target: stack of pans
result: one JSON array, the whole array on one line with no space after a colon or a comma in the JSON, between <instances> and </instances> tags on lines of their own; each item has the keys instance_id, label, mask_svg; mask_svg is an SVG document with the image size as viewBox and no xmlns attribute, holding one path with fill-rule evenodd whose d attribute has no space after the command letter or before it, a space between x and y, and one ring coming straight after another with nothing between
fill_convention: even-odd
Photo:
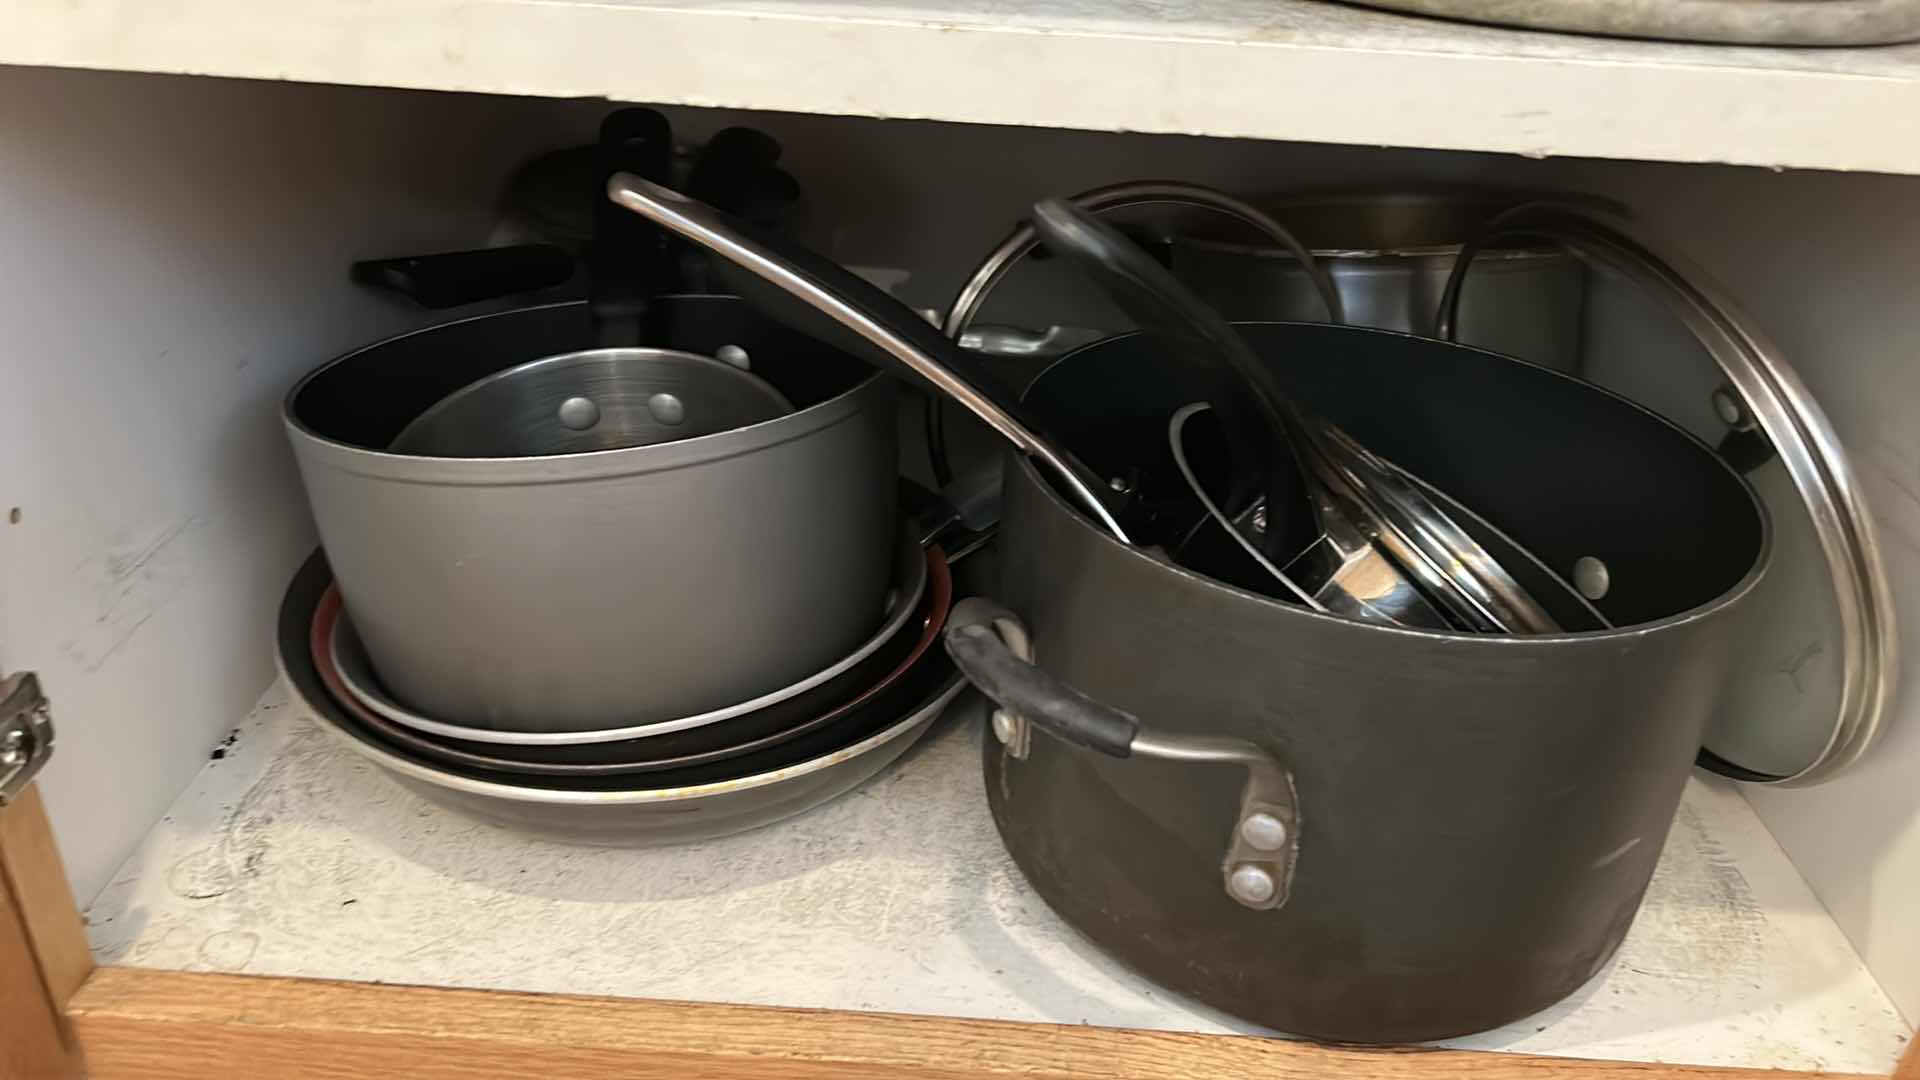
<instances>
[{"instance_id":1,"label":"stack of pans","mask_svg":"<svg viewBox=\"0 0 1920 1080\"><path fill-rule=\"evenodd\" d=\"M576 733L519 732L467 727L426 717L404 706L383 688L345 610L324 553L316 552L296 574L281 608L277 644L282 675L316 721L403 784L436 803L549 839L599 844L670 843L710 838L765 825L811 808L856 787L905 752L956 696L963 683L935 641L953 599L947 554L936 543L922 547L912 532L903 532L894 572L898 583L879 627L855 653L797 683L728 708L663 723Z\"/></svg>"},{"instance_id":2,"label":"stack of pans","mask_svg":"<svg viewBox=\"0 0 1920 1080\"><path fill-rule=\"evenodd\" d=\"M297 575L283 604L278 645L284 675L319 723L421 795L487 819L562 840L599 843L683 842L752 828L806 809L852 788L903 753L963 685L937 640L953 596L943 529L957 514L901 515L892 384L855 359L763 318L733 297L678 294L682 275L662 234L598 197L604 175L617 169L664 176L674 157L666 119L649 109L622 109L607 117L578 194L595 213L585 302L548 304L441 324L352 352L314 371L289 393L283 413L323 546ZM792 197L772 139L741 129L709 140L690 181L774 212ZM384 261L421 295L472 299L475 282L523 281L520 248ZM428 289L424 276L444 270L461 279Z\"/></svg>"},{"instance_id":3,"label":"stack of pans","mask_svg":"<svg viewBox=\"0 0 1920 1080\"><path fill-rule=\"evenodd\" d=\"M811 807L854 787L906 751L963 685L937 639L953 597L945 539L963 554L978 538L956 535L920 501L914 518L898 515L889 388L861 366L760 319L730 297L658 297L673 349L588 349L596 326L586 303L551 305L454 322L379 343L323 366L289 394L285 417L325 544L296 575L282 607L277 646L284 676L319 723L409 787L439 803L551 838L590 843L681 842L753 828ZM806 446L832 448L845 467L805 505L826 514L837 500L881 508L820 526L855 549L877 513L885 533L879 559L848 559L853 585L872 600L847 604L851 618L818 619L786 649L723 649L671 687L664 655L698 631L663 615L692 566L671 567L672 544L651 543L644 528L650 495L669 483L707 482L714 505L666 522L730 578L750 578L761 567L729 564L714 524L729 513L761 516L777 536L808 525L804 507L789 514L714 470L756 461L775 471ZM793 596L708 594L707 622L718 627L781 619ZM436 699L456 702L508 680L535 708L439 708L411 689L424 675ZM382 652L366 627L410 624L441 628ZM744 409L703 427L718 400L703 379L746 391ZM821 568L795 565L763 555L795 593L817 585ZM626 622L613 627L572 595L602 588ZM609 691L616 677L638 675L660 694ZM500 457L460 443L488 432L504 446ZM567 679L598 648L604 674ZM709 704L666 712L661 703L704 694ZM505 504L492 520L474 507L486 498ZM679 410L657 400L672 379ZM573 613L555 621L541 600ZM468 675L433 683L443 669ZM617 704L594 714L596 696ZM515 557L523 572L500 572Z\"/></svg>"}]
</instances>

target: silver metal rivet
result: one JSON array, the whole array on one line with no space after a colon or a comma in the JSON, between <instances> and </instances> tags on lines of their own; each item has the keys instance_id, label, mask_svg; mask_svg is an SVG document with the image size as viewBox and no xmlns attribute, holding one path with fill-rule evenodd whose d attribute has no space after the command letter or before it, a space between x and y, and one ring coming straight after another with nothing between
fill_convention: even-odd
<instances>
[{"instance_id":1,"label":"silver metal rivet","mask_svg":"<svg viewBox=\"0 0 1920 1080\"><path fill-rule=\"evenodd\" d=\"M683 402L674 395L665 392L652 395L648 400L647 405L650 413L659 422L666 425L678 425L685 421L685 408Z\"/></svg>"},{"instance_id":2,"label":"silver metal rivet","mask_svg":"<svg viewBox=\"0 0 1920 1080\"><path fill-rule=\"evenodd\" d=\"M996 708L991 715L991 727L997 740L1004 745L1009 743L1013 738L1014 720L1012 715L1002 708Z\"/></svg>"},{"instance_id":3,"label":"silver metal rivet","mask_svg":"<svg viewBox=\"0 0 1920 1080\"><path fill-rule=\"evenodd\" d=\"M24 765L28 757L25 731L14 730L7 733L3 741L0 741L0 767L12 768Z\"/></svg>"},{"instance_id":4,"label":"silver metal rivet","mask_svg":"<svg viewBox=\"0 0 1920 1080\"><path fill-rule=\"evenodd\" d=\"M1252 530L1257 534L1264 534L1267 527L1267 519L1265 503L1261 503L1253 509L1250 522Z\"/></svg>"},{"instance_id":5,"label":"silver metal rivet","mask_svg":"<svg viewBox=\"0 0 1920 1080\"><path fill-rule=\"evenodd\" d=\"M1573 569L1573 582L1578 591L1589 600L1597 600L1606 596L1610 588L1610 573L1606 564L1597 558L1590 556L1583 556L1576 560Z\"/></svg>"},{"instance_id":6,"label":"silver metal rivet","mask_svg":"<svg viewBox=\"0 0 1920 1080\"><path fill-rule=\"evenodd\" d=\"M1244 903L1256 905L1264 904L1272 900L1276 894L1277 886L1270 872L1260 866L1249 864L1242 864L1234 868L1229 876L1229 890L1234 897Z\"/></svg>"},{"instance_id":7,"label":"silver metal rivet","mask_svg":"<svg viewBox=\"0 0 1920 1080\"><path fill-rule=\"evenodd\" d=\"M1281 850L1287 843L1288 831L1286 826L1277 816L1264 812L1250 814L1240 823L1239 834L1248 845L1262 852L1273 852Z\"/></svg>"},{"instance_id":8,"label":"silver metal rivet","mask_svg":"<svg viewBox=\"0 0 1920 1080\"><path fill-rule=\"evenodd\" d=\"M1108 486L1117 493L1124 494L1128 494L1131 490L1131 486L1125 478L1116 476L1109 479Z\"/></svg>"},{"instance_id":9,"label":"silver metal rivet","mask_svg":"<svg viewBox=\"0 0 1920 1080\"><path fill-rule=\"evenodd\" d=\"M1744 407L1731 391L1725 388L1719 388L1712 393L1711 398L1714 409L1722 422L1731 427L1742 427L1746 421L1746 413Z\"/></svg>"},{"instance_id":10,"label":"silver metal rivet","mask_svg":"<svg viewBox=\"0 0 1920 1080\"><path fill-rule=\"evenodd\" d=\"M715 358L742 370L750 370L750 357L746 350L739 346L730 344L721 346L715 352Z\"/></svg>"},{"instance_id":11,"label":"silver metal rivet","mask_svg":"<svg viewBox=\"0 0 1920 1080\"><path fill-rule=\"evenodd\" d=\"M600 418L600 410L593 400L580 396L566 398L558 407L558 420L563 426L576 431L586 430L596 425Z\"/></svg>"}]
</instances>

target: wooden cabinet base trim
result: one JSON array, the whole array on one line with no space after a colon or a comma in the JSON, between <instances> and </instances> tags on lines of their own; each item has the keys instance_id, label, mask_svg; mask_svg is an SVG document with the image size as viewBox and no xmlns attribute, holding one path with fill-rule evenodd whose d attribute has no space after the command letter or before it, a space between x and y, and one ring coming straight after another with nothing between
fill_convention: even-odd
<instances>
[{"instance_id":1,"label":"wooden cabinet base trim","mask_svg":"<svg viewBox=\"0 0 1920 1080\"><path fill-rule=\"evenodd\" d=\"M36 787L31 785L0 813L0 1080L65 1080L79 1075L79 1060L73 1035L63 1022L62 1008L82 984L92 967L84 932Z\"/></svg>"},{"instance_id":2,"label":"wooden cabinet base trim","mask_svg":"<svg viewBox=\"0 0 1920 1080\"><path fill-rule=\"evenodd\" d=\"M246 1077L298 1080L404 1074L413 1080L462 1080L511 1075L690 1078L959 1080L1010 1076L1028 1080L1121 1076L1153 1080L1212 1080L1241 1076L1273 1080L1575 1080L1762 1080L1833 1075L1597 1061L1464 1051L1346 1049L1273 1039L926 1017L110 968L97 969L67 1009L95 1080Z\"/></svg>"},{"instance_id":3,"label":"wooden cabinet base trim","mask_svg":"<svg viewBox=\"0 0 1920 1080\"><path fill-rule=\"evenodd\" d=\"M17 903L49 994L55 1002L64 1002L76 992L93 968L87 936L36 784L31 786L0 815L0 870Z\"/></svg>"}]
</instances>

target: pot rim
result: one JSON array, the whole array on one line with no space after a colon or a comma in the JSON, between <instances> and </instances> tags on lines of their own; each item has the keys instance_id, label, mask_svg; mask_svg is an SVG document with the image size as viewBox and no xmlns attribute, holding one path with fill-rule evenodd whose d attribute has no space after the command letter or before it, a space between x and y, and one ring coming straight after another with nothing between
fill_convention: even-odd
<instances>
[{"instance_id":1,"label":"pot rim","mask_svg":"<svg viewBox=\"0 0 1920 1080\"><path fill-rule=\"evenodd\" d=\"M1138 547L1121 542L1080 512L1041 476L1028 456L1007 448L1028 481L1058 509L1064 510L1077 526L1094 534L1094 541L1192 583L1238 599L1270 606L1290 615L1314 619L1360 631L1463 642L1545 646L1563 642L1635 638L1704 619L1741 600L1755 588L1772 564L1774 527L1768 510L1746 479L1725 462L1710 446L1668 419L1618 393L1533 362L1473 346L1384 329L1291 320L1244 320L1231 323L1235 327L1297 326L1408 339L1486 354L1578 385L1583 389L1609 397L1680 435L1709 458L1740 487L1755 514L1760 531L1758 548L1745 574L1728 589L1705 602L1655 620L1597 630L1523 635L1436 630L1383 624L1333 612L1321 612L1233 586L1165 560L1154 558ZM1141 335L1139 330L1102 338L1055 358L1028 383L1029 389L1056 368L1084 352L1112 342Z\"/></svg>"},{"instance_id":2,"label":"pot rim","mask_svg":"<svg viewBox=\"0 0 1920 1080\"><path fill-rule=\"evenodd\" d=\"M583 305L584 301L564 301L470 316L402 332L342 353L303 375L282 398L281 419L291 439L313 450L317 460L342 471L373 478L410 483L485 486L576 481L665 471L724 460L787 443L835 426L862 412L887 381L885 373L875 370L831 398L760 423L669 442L575 453L487 458L458 458L403 454L341 441L313 429L297 416L296 402L315 380L339 364L415 337L479 321ZM526 363L598 349L549 353L520 362ZM661 348L662 352L698 353Z\"/></svg>"}]
</instances>

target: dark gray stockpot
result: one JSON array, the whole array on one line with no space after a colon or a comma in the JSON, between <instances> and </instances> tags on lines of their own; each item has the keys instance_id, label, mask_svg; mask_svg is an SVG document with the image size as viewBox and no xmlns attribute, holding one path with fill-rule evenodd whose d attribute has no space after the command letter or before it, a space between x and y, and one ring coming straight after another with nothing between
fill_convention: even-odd
<instances>
[{"instance_id":1,"label":"dark gray stockpot","mask_svg":"<svg viewBox=\"0 0 1920 1080\"><path fill-rule=\"evenodd\" d=\"M1217 583L1118 542L1072 508L1023 457L1006 464L1001 603L966 602L949 623L948 646L969 676L1002 705L982 759L992 813L1009 851L1034 888L1079 931L1156 981L1236 1015L1289 1032L1341 1042L1417 1041L1488 1029L1551 1005L1598 971L1621 942L1644 893L1730 665L1745 601L1769 563L1768 521L1746 484L1703 444L1637 405L1569 377L1487 352L1378 331L1309 324L1240 324L1249 342L1309 406L1475 510L1564 574L1582 556L1604 561L1613 587L1596 605L1621 629L1572 636L1506 637L1413 632L1322 615ZM1164 443L1165 402L1182 400L1181 373L1160 370L1140 337L1099 342L1058 361L1027 392L1036 410L1067 400L1110 441L1085 455L1095 470Z\"/></svg>"}]
</instances>

